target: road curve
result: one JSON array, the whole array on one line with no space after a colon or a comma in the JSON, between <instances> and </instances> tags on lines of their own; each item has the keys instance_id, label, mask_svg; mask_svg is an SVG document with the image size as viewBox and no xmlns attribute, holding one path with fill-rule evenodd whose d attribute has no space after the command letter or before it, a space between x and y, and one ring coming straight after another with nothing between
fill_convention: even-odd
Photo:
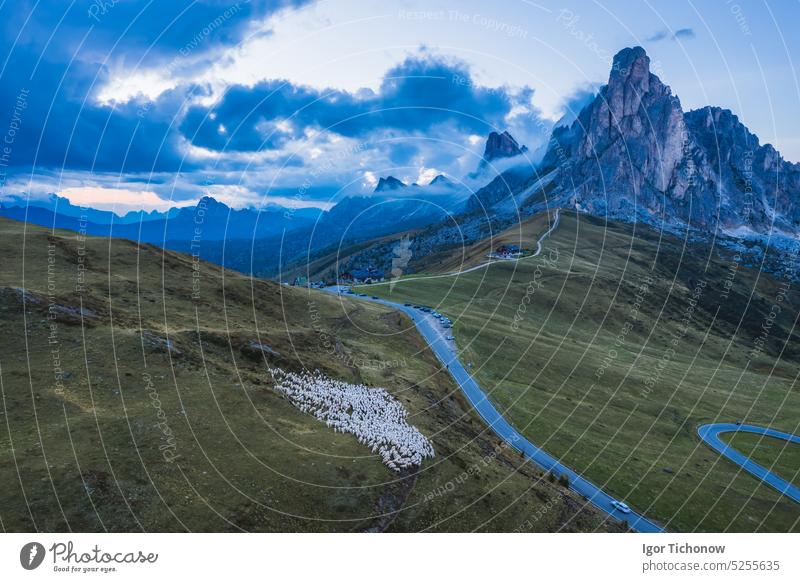
<instances>
[{"instance_id":1,"label":"road curve","mask_svg":"<svg viewBox=\"0 0 800 582\"><path fill-rule=\"evenodd\" d=\"M719 435L726 432L742 432L756 434L780 439L800 445L800 436L782 432L773 429L751 425L728 423L705 424L697 428L697 432L700 438L709 446L759 479L800 504L800 488L785 480L762 466L720 439Z\"/></svg>"},{"instance_id":2,"label":"road curve","mask_svg":"<svg viewBox=\"0 0 800 582\"><path fill-rule=\"evenodd\" d=\"M616 510L612 504L616 500L595 485L528 440L509 423L491 402L478 384L458 359L455 342L445 340L446 331L433 316L417 309L382 299L374 299L370 297L361 298L399 310L410 317L431 349L445 366L477 412L495 433L513 448L523 453L537 465L546 471L551 471L557 476L565 475L568 479L570 488L587 499L595 506L616 519L627 520L630 527L639 532L662 532L663 528L632 510L626 514ZM346 288L334 285L324 290L336 293Z\"/></svg>"},{"instance_id":3,"label":"road curve","mask_svg":"<svg viewBox=\"0 0 800 582\"><path fill-rule=\"evenodd\" d=\"M393 279L381 282L371 283L370 286L381 286L388 285L392 286L403 283L421 280L437 279L441 278L452 277L465 274L487 267L492 264L501 263L517 262L533 258L539 255L542 249L542 243L558 226L560 219L560 209L556 208L553 222L548 230L540 236L537 242L537 249L533 254L518 258L512 259L494 259L469 268L450 273L435 275L417 276L413 277Z\"/></svg>"}]
</instances>

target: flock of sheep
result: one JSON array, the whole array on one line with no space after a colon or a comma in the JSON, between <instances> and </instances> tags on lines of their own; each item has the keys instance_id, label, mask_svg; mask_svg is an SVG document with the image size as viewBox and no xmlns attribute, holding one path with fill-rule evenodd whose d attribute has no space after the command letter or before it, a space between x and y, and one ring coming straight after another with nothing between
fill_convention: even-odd
<instances>
[{"instance_id":1,"label":"flock of sheep","mask_svg":"<svg viewBox=\"0 0 800 582\"><path fill-rule=\"evenodd\" d=\"M431 442L415 427L406 422L407 410L383 388L373 388L358 384L351 384L326 377L317 370L313 373L306 371L299 373L287 372L273 367L271 374L277 390L288 398L292 404L303 412L311 414L335 430L355 435L358 441L380 455L384 464L394 471L420 465L425 457L435 457Z\"/></svg>"}]
</instances>

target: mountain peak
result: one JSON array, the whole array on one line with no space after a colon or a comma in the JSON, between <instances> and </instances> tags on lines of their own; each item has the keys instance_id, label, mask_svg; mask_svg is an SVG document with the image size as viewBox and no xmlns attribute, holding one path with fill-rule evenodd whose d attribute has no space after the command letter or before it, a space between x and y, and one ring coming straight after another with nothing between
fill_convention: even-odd
<instances>
[{"instance_id":1,"label":"mountain peak","mask_svg":"<svg viewBox=\"0 0 800 582\"><path fill-rule=\"evenodd\" d=\"M520 147L517 141L512 137L508 131L503 131L502 133L492 132L488 136L483 156L484 162L488 163L497 159L513 157L519 155L528 149L524 146Z\"/></svg>"},{"instance_id":2,"label":"mountain peak","mask_svg":"<svg viewBox=\"0 0 800 582\"><path fill-rule=\"evenodd\" d=\"M623 72L632 70L637 63L646 65L648 72L650 60L644 48L640 46L628 47L621 50L614 56L612 66L612 71Z\"/></svg>"},{"instance_id":3,"label":"mountain peak","mask_svg":"<svg viewBox=\"0 0 800 582\"><path fill-rule=\"evenodd\" d=\"M588 212L634 220L665 220L708 229L716 224L731 230L742 227L765 233L775 228L794 233L800 223L800 213L793 201L800 186L800 168L785 162L773 148L759 144L758 138L729 110L711 106L684 113L679 100L650 68L650 59L640 46L622 49L614 58L608 83L569 127L555 127L543 166L563 170L555 174L551 196L558 197L560 192L565 202ZM765 202L764 192L772 192L772 202Z\"/></svg>"},{"instance_id":4,"label":"mountain peak","mask_svg":"<svg viewBox=\"0 0 800 582\"><path fill-rule=\"evenodd\" d=\"M211 196L207 195L205 195L198 201L198 205L202 204L211 206L212 205L223 204L219 202L216 199Z\"/></svg>"},{"instance_id":5,"label":"mountain peak","mask_svg":"<svg viewBox=\"0 0 800 582\"><path fill-rule=\"evenodd\" d=\"M650 73L650 59L643 48L637 46L624 49L617 53L614 58L606 91L610 99L615 97L619 103L637 107L643 96L652 91L659 93L669 92L669 88L663 85L658 78ZM636 113L626 109L615 111L619 115Z\"/></svg>"},{"instance_id":6,"label":"mountain peak","mask_svg":"<svg viewBox=\"0 0 800 582\"><path fill-rule=\"evenodd\" d=\"M374 192L378 192L389 191L405 188L407 185L400 180L392 176L389 176L385 178L381 177L374 191Z\"/></svg>"},{"instance_id":7,"label":"mountain peak","mask_svg":"<svg viewBox=\"0 0 800 582\"><path fill-rule=\"evenodd\" d=\"M439 185L450 185L452 184L451 180L446 177L446 176L442 174L438 174L438 175L434 177L429 184L430 186Z\"/></svg>"}]
</instances>

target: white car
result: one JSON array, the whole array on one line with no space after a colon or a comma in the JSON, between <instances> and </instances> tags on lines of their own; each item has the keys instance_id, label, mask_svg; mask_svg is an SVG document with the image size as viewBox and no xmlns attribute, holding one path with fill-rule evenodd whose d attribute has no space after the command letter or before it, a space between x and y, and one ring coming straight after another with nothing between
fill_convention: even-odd
<instances>
[{"instance_id":1,"label":"white car","mask_svg":"<svg viewBox=\"0 0 800 582\"><path fill-rule=\"evenodd\" d=\"M622 502L615 500L610 504L614 507L614 508L621 512L626 514L631 513L631 511L630 507L626 504Z\"/></svg>"},{"instance_id":2,"label":"white car","mask_svg":"<svg viewBox=\"0 0 800 582\"><path fill-rule=\"evenodd\" d=\"M449 335L444 338L448 341L454 341L454 336L450 335Z\"/></svg>"}]
</instances>

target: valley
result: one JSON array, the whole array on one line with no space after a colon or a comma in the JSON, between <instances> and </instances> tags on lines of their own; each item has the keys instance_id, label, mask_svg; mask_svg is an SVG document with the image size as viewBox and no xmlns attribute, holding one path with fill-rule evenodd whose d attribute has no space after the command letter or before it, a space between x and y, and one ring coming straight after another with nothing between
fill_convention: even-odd
<instances>
[{"instance_id":1,"label":"valley","mask_svg":"<svg viewBox=\"0 0 800 582\"><path fill-rule=\"evenodd\" d=\"M535 531L621 531L623 527L556 483L489 432L406 319L389 308L254 279L186 255L118 239L93 238L0 219L0 251L6 259L0 267L0 382L3 434L0 444L0 521L5 531L513 531L529 521ZM275 389L269 370L316 370L338 380L385 388L408 412L408 422L431 440L436 456L397 474L352 435L337 432L297 409Z\"/></svg>"},{"instance_id":2,"label":"valley","mask_svg":"<svg viewBox=\"0 0 800 582\"><path fill-rule=\"evenodd\" d=\"M428 305L451 318L460 358L512 424L526 437L611 493L676 531L797 531L800 508L701 444L694 431L700 423L740 420L796 433L800 399L795 382L798 363L796 320L799 307L790 283L750 269L738 269L733 281L727 276L734 254L642 227L562 211L559 228L546 240L542 254L530 261L502 262L454 277L396 281L392 286L370 285L357 289L395 302ZM768 337L763 337L763 321L773 321Z\"/></svg>"}]
</instances>

